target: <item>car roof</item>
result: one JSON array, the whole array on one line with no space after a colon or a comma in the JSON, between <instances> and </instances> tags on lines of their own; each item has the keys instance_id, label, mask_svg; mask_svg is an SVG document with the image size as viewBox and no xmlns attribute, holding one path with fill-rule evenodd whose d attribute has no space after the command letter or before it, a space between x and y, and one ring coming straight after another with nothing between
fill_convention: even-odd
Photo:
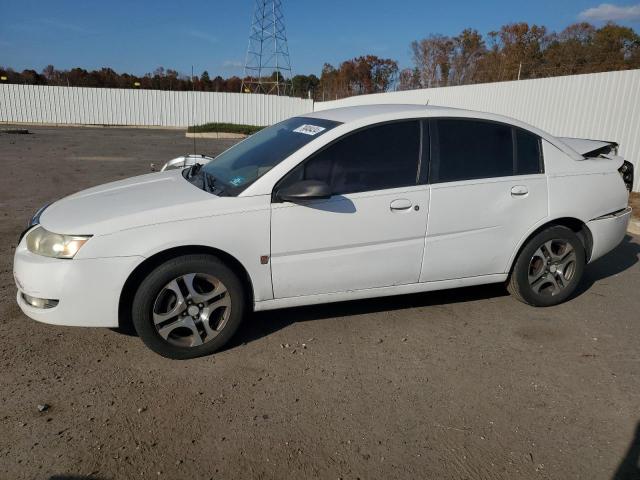
<instances>
[{"instance_id":1,"label":"car roof","mask_svg":"<svg viewBox=\"0 0 640 480\"><path fill-rule=\"evenodd\" d=\"M349 106L318 111L304 115L305 117L322 119L344 123L348 123L363 120L374 117L385 116L414 118L429 117L458 117L483 119L503 122L535 131L534 127L516 119L500 115L484 112L442 106L406 104L373 104L369 105Z\"/></svg>"},{"instance_id":2,"label":"car roof","mask_svg":"<svg viewBox=\"0 0 640 480\"><path fill-rule=\"evenodd\" d=\"M413 116L418 117L427 116L429 110L435 108L420 105L400 104L376 104L370 105L350 106L318 111L311 114L305 115L305 117L323 119L345 123L351 122L381 115L389 115L406 114L406 116ZM438 107L438 111L443 109Z\"/></svg>"},{"instance_id":3,"label":"car roof","mask_svg":"<svg viewBox=\"0 0 640 480\"><path fill-rule=\"evenodd\" d=\"M584 158L560 139L527 123L509 117L491 113L449 107L408 104L372 104L368 105L351 106L317 111L302 116L306 118L313 118L329 120L346 124L369 120L373 123L382 122L393 119L412 118L447 117L479 119L504 123L528 130L545 139L563 151L571 157L577 160Z\"/></svg>"}]
</instances>

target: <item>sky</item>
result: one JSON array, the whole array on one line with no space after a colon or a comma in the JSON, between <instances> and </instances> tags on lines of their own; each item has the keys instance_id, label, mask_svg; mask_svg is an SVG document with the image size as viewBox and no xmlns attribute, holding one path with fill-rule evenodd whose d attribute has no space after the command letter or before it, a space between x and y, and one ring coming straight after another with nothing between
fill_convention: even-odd
<instances>
[{"instance_id":1,"label":"sky","mask_svg":"<svg viewBox=\"0 0 640 480\"><path fill-rule=\"evenodd\" d=\"M121 73L125 72L141 75L161 66L175 69L184 74L190 73L192 64L197 73L207 70L212 78L217 74L225 77L242 74L254 0L196 1L156 0L152 2L112 0L102 2L55 0L0 0L0 65L18 69L33 68L39 71L50 63L61 70L79 66L89 70L108 66ZM640 31L640 2L603 3L586 0L485 0L481 1L381 0L282 0L293 73L320 74L324 62L338 65L341 61L367 53L398 60L402 69L411 66L410 42L434 34L455 35L465 28L475 28L484 34L507 23L522 21L544 25L555 31L577 21L586 20L598 25L610 19Z\"/></svg>"}]
</instances>

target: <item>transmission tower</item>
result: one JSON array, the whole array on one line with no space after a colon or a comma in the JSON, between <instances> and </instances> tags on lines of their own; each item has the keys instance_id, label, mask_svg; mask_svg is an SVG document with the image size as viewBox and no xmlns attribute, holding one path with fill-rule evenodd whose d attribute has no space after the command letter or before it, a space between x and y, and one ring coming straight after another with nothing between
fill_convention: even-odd
<instances>
[{"instance_id":1,"label":"transmission tower","mask_svg":"<svg viewBox=\"0 0 640 480\"><path fill-rule=\"evenodd\" d=\"M254 9L244 70L244 76L241 88L241 92L285 95L290 95L292 91L292 73L283 16L281 0L256 0Z\"/></svg>"}]
</instances>

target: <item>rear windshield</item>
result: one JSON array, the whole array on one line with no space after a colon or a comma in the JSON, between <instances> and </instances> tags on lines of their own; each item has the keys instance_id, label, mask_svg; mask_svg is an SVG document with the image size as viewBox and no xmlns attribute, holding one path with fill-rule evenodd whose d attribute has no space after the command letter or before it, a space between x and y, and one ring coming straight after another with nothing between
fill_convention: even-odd
<instances>
[{"instance_id":1,"label":"rear windshield","mask_svg":"<svg viewBox=\"0 0 640 480\"><path fill-rule=\"evenodd\" d=\"M260 131L251 136L220 155L203 167L204 171L215 178L216 187L222 189L225 195L237 195L279 163L296 151L341 123L322 119L299 117L294 117Z\"/></svg>"}]
</instances>

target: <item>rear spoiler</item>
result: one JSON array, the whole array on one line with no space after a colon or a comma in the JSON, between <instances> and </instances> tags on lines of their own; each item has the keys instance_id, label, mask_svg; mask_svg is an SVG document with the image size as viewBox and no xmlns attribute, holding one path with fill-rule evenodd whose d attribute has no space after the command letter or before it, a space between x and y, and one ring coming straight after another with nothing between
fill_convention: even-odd
<instances>
[{"instance_id":1,"label":"rear spoiler","mask_svg":"<svg viewBox=\"0 0 640 480\"><path fill-rule=\"evenodd\" d=\"M618 143L611 141L595 140L564 137L560 137L559 139L578 153L587 158L595 158L604 155L617 155Z\"/></svg>"},{"instance_id":2,"label":"rear spoiler","mask_svg":"<svg viewBox=\"0 0 640 480\"><path fill-rule=\"evenodd\" d=\"M619 146L617 142L563 137L559 137L558 139L579 154L585 159L594 158L599 158L617 160L623 163L618 170L628 191L632 191L634 180L634 167L632 163L623 159L622 157L618 157L618 148Z\"/></svg>"}]
</instances>

